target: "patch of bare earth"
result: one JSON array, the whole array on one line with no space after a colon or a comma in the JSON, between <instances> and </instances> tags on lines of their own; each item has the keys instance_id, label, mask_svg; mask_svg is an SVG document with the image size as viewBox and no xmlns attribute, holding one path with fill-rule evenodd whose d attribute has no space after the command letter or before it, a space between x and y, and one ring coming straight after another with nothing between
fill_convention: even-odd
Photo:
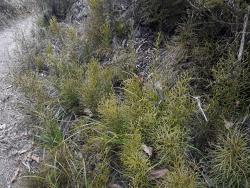
<instances>
[{"instance_id":1,"label":"patch of bare earth","mask_svg":"<svg viewBox=\"0 0 250 188\"><path fill-rule=\"evenodd\" d=\"M23 178L19 178L29 169L29 164L32 160L33 154L32 155L33 147L30 131L25 124L26 116L20 111L20 105L25 99L13 86L11 82L12 74L12 68L18 66L18 62L14 60L10 57L14 55L14 51L18 48L15 38L16 37L16 33L22 31L24 37L29 37L34 19L31 16L24 19L16 21L13 25L0 31L0 188L15 187L24 188Z\"/></svg>"}]
</instances>

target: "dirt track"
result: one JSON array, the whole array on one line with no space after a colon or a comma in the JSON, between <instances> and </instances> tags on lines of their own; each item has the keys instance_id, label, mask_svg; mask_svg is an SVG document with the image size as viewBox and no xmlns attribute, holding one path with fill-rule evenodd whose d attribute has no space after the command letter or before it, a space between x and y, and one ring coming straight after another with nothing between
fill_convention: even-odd
<instances>
[{"instance_id":1,"label":"dirt track","mask_svg":"<svg viewBox=\"0 0 250 188\"><path fill-rule=\"evenodd\" d=\"M28 130L24 124L25 117L18 108L18 103L22 102L23 98L21 94L12 86L11 81L11 72L12 68L18 65L18 62L12 59L14 52L18 47L15 38L17 35L15 34L22 32L25 37L29 37L32 26L33 21L33 17L28 17L21 20L16 21L11 27L6 28L0 32L0 188L15 187L21 188L25 187L18 178L23 172L24 167L23 160L25 156L28 151L32 146ZM12 180L16 180L14 184L11 183Z\"/></svg>"}]
</instances>

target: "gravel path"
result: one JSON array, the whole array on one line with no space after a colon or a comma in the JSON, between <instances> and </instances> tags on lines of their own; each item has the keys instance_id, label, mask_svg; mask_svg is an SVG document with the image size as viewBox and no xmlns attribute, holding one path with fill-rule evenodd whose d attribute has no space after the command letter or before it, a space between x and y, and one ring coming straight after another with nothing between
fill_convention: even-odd
<instances>
[{"instance_id":1,"label":"gravel path","mask_svg":"<svg viewBox=\"0 0 250 188\"><path fill-rule=\"evenodd\" d=\"M17 33L21 31L25 37L29 37L30 33L34 19L30 16L21 20L16 21L12 26L1 31L0 32L0 188L7 188L12 187L23 188L26 186L21 183L21 178L17 178L22 175L24 171L25 161L27 159L27 155L31 156L30 152L32 149L32 143L30 139L29 132L24 124L25 117L20 111L18 104L24 99L18 91L12 86L11 81L11 68L17 66L17 62L10 59L10 57L14 55L14 52L17 48L17 44L15 38Z\"/></svg>"}]
</instances>

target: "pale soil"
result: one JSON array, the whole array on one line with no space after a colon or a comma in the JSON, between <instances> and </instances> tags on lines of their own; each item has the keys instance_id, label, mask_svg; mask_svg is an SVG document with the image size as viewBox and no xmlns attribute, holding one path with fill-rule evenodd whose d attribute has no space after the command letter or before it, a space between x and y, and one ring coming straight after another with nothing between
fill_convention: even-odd
<instances>
[{"instance_id":1,"label":"pale soil","mask_svg":"<svg viewBox=\"0 0 250 188\"><path fill-rule=\"evenodd\" d=\"M18 47L15 37L21 30L25 37L29 37L34 19L30 16L21 20L17 20L13 25L0 31L0 188L16 187L20 188L24 188L26 186L21 183L23 179L19 177L22 176L27 168L27 165L25 168L25 160L32 150L32 143L30 133L28 129L25 125L25 115L20 112L20 104L25 99L15 88L11 82L12 74L12 68L17 66L18 62L9 57L14 57L14 52ZM15 179L15 184L10 182Z\"/></svg>"}]
</instances>

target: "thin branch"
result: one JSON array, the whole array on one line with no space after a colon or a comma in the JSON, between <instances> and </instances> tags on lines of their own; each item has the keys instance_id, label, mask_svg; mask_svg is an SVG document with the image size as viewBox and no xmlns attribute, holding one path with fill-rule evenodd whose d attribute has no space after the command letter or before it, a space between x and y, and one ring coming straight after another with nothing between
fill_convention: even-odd
<instances>
[{"instance_id":1,"label":"thin branch","mask_svg":"<svg viewBox=\"0 0 250 188\"><path fill-rule=\"evenodd\" d=\"M244 19L244 23L243 28L241 41L238 55L238 62L241 62L243 54L245 42L246 32L249 18L250 6L248 6L248 12L245 14Z\"/></svg>"},{"instance_id":2,"label":"thin branch","mask_svg":"<svg viewBox=\"0 0 250 188\"><path fill-rule=\"evenodd\" d=\"M197 101L197 105L199 109L204 117L205 121L208 122L208 119L203 109L202 108L201 101L200 100L200 96L194 96L193 98Z\"/></svg>"}]
</instances>

